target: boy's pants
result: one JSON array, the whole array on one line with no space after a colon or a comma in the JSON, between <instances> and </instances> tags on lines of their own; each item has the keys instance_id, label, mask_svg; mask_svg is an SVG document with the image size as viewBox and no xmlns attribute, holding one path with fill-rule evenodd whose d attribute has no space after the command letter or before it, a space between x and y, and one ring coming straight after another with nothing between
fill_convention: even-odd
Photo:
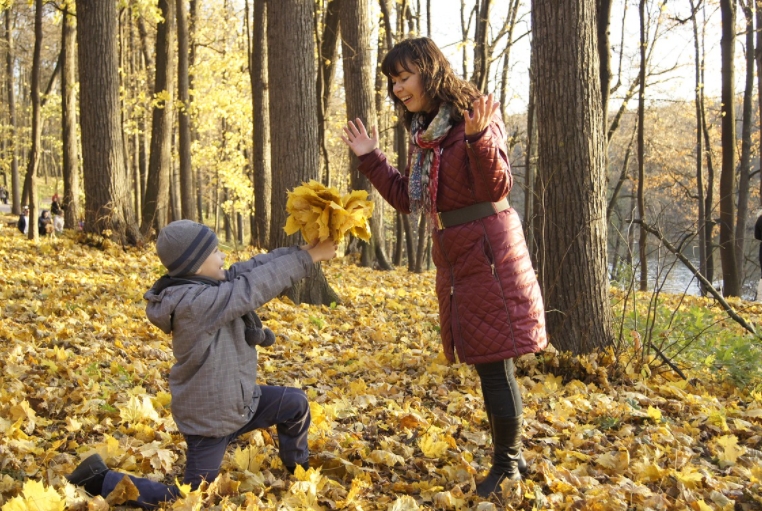
<instances>
[{"instance_id":1,"label":"boy's pants","mask_svg":"<svg viewBox=\"0 0 762 511\"><path fill-rule=\"evenodd\" d=\"M285 466L294 466L308 461L308 430L310 423L310 411L307 396L302 390L290 387L270 386L260 386L261 395L257 409L252 419L239 430L227 436L218 438L189 435L185 436L187 447L184 484L190 484L194 491L203 480L212 481L217 477L226 449L230 442L239 436L250 431L276 425L278 433L280 457ZM162 502L175 499L180 494L177 487L129 475L141 494L138 500L127 504L145 509L152 509ZM111 470L106 474L101 493L104 497L110 493L126 474Z\"/></svg>"}]
</instances>

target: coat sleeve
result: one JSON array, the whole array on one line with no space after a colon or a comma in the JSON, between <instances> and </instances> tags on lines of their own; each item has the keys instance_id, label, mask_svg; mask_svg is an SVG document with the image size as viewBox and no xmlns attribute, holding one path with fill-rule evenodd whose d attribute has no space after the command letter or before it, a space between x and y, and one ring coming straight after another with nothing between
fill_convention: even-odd
<instances>
[{"instance_id":1,"label":"coat sleeve","mask_svg":"<svg viewBox=\"0 0 762 511\"><path fill-rule=\"evenodd\" d=\"M493 203L508 195L513 185L513 181L507 151L505 137L505 129L499 113L496 112L490 124L485 130L478 134L466 137L467 152L469 159L469 169L476 197L488 197Z\"/></svg>"},{"instance_id":2,"label":"coat sleeve","mask_svg":"<svg viewBox=\"0 0 762 511\"><path fill-rule=\"evenodd\" d=\"M408 192L408 179L407 175L403 176L400 172L389 163L385 155L378 149L373 150L375 151L361 157L361 162L358 168L371 182L381 195L394 209L403 213L410 213L410 204Z\"/></svg>"},{"instance_id":3,"label":"coat sleeve","mask_svg":"<svg viewBox=\"0 0 762 511\"><path fill-rule=\"evenodd\" d=\"M257 255L248 260L233 264L227 271L228 280L230 281L234 280L237 276L258 266L269 263L280 257L287 255L300 250L299 246L292 246L275 249L267 253Z\"/></svg>"},{"instance_id":4,"label":"coat sleeve","mask_svg":"<svg viewBox=\"0 0 762 511\"><path fill-rule=\"evenodd\" d=\"M189 307L185 308L191 316L182 318L183 321L192 322L200 317L203 323L198 323L198 330L207 332L216 330L233 320L263 305L310 274L313 268L312 259L307 252L298 249L239 273L233 280L221 282L219 286L197 286L200 291L182 300L189 300Z\"/></svg>"},{"instance_id":5,"label":"coat sleeve","mask_svg":"<svg viewBox=\"0 0 762 511\"><path fill-rule=\"evenodd\" d=\"M760 240L762 240L762 216L759 216L757 220L756 221L754 229L754 235L755 239Z\"/></svg>"}]
</instances>

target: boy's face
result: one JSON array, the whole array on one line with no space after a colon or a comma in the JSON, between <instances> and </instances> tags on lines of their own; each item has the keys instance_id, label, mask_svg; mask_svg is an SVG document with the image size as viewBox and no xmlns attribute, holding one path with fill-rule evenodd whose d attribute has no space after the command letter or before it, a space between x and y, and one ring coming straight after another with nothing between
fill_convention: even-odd
<instances>
[{"instance_id":1,"label":"boy's face","mask_svg":"<svg viewBox=\"0 0 762 511\"><path fill-rule=\"evenodd\" d=\"M196 275L210 278L221 281L226 279L226 275L223 266L226 255L217 247L206 259L202 264L196 273Z\"/></svg>"}]
</instances>

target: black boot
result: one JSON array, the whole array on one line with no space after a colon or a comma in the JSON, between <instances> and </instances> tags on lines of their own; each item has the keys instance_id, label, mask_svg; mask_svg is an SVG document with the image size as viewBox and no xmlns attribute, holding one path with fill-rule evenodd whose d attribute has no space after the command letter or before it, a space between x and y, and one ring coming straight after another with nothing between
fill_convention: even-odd
<instances>
[{"instance_id":1,"label":"black boot","mask_svg":"<svg viewBox=\"0 0 762 511\"><path fill-rule=\"evenodd\" d=\"M487 498L493 493L499 493L502 479L520 480L519 462L521 458L521 431L522 417L493 417L491 419L493 438L493 464L488 474L483 481L477 484L476 491L480 497Z\"/></svg>"},{"instance_id":2,"label":"black boot","mask_svg":"<svg viewBox=\"0 0 762 511\"><path fill-rule=\"evenodd\" d=\"M292 466L286 466L287 471L291 474L294 474L296 469L296 465ZM299 464L305 471L309 470L310 466L309 467L309 462L304 462Z\"/></svg>"},{"instance_id":3,"label":"black boot","mask_svg":"<svg viewBox=\"0 0 762 511\"><path fill-rule=\"evenodd\" d=\"M523 452L519 451L518 469L521 474L526 474L528 467L527 463L523 455ZM492 416L490 412L489 406L485 403L485 407L487 411L487 416L489 423L491 436L494 446L494 434Z\"/></svg>"},{"instance_id":4,"label":"black boot","mask_svg":"<svg viewBox=\"0 0 762 511\"><path fill-rule=\"evenodd\" d=\"M109 470L102 458L97 453L87 458L80 463L71 474L65 476L69 482L78 486L82 486L91 496L100 495L106 474Z\"/></svg>"}]
</instances>

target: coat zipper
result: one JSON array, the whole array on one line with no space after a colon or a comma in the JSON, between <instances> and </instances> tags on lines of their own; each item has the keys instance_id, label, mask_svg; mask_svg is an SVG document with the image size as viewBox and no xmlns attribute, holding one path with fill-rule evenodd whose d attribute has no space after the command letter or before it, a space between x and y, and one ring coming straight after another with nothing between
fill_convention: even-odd
<instances>
[{"instance_id":1,"label":"coat zipper","mask_svg":"<svg viewBox=\"0 0 762 511\"><path fill-rule=\"evenodd\" d=\"M450 328L453 339L453 347L456 354L460 351L465 353L462 344L462 336L460 330L460 323L455 304L454 289L455 291L454 278L454 272L452 264L448 256L449 256L448 252L444 249L445 245L442 239L442 231L438 231L437 233L440 238L440 247L442 247L442 252L446 260L447 260L450 272L451 282L450 295L451 323ZM457 330L454 328L457 323Z\"/></svg>"}]
</instances>

